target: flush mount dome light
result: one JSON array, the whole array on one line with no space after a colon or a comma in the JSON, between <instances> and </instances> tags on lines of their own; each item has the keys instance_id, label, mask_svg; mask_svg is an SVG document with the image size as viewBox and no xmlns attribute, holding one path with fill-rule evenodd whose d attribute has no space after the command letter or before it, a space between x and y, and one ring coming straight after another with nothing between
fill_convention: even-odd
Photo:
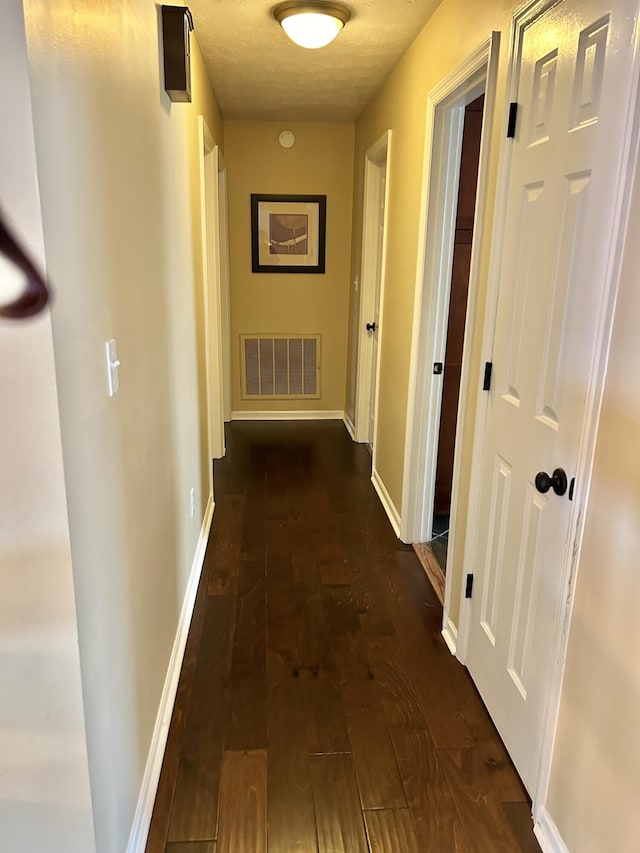
<instances>
[{"instance_id":1,"label":"flush mount dome light","mask_svg":"<svg viewBox=\"0 0 640 853\"><path fill-rule=\"evenodd\" d=\"M273 14L291 40L300 46L313 49L325 46L335 39L351 16L350 9L340 4L321 0L306 2L302 0L292 0L280 4L273 9Z\"/></svg>"}]
</instances>

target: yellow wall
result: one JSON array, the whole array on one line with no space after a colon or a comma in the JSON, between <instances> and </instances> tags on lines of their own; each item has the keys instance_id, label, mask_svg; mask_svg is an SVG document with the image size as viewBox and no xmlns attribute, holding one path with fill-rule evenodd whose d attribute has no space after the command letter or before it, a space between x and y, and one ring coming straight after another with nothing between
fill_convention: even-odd
<instances>
[{"instance_id":1,"label":"yellow wall","mask_svg":"<svg viewBox=\"0 0 640 853\"><path fill-rule=\"evenodd\" d=\"M228 167L231 304L232 404L233 411L309 410L344 411L345 397L352 202L354 125L348 124L326 124L287 122L253 122L225 121L226 162ZM251 273L250 193L299 194L327 195L326 275ZM249 401L241 399L240 366L240 335L254 333L320 333L322 337L322 396L320 400L301 400ZM278 144L278 136L283 129L293 130L297 143L289 150Z\"/></svg>"},{"instance_id":2,"label":"yellow wall","mask_svg":"<svg viewBox=\"0 0 640 853\"><path fill-rule=\"evenodd\" d=\"M365 152L388 128L393 131L392 153L388 166L389 202L387 212L388 233L384 317L381 333L380 378L376 456L377 470L399 515L401 511L409 371L418 246L427 96L429 91L457 68L494 31L500 31L502 38L500 75L498 83L497 106L492 123L491 152L487 186L486 228L480 257L481 270L473 344L470 387L477 387L479 375L479 355L491 231L490 226L502 122L511 4L485 0L469 4L459 0L445 0L421 32L356 126L353 265L352 278L360 272L361 236ZM354 408L358 297L352 292L350 320L349 366L347 412L353 418ZM467 492L470 461L469 439L472 431L475 399L472 395L468 403L464 436L466 451L461 477L461 495ZM460 543L466 521L464 501L459 502L457 536ZM460 589L462 567L459 559L454 566L454 589ZM454 593L450 617L457 624L459 595Z\"/></svg>"},{"instance_id":3,"label":"yellow wall","mask_svg":"<svg viewBox=\"0 0 640 853\"><path fill-rule=\"evenodd\" d=\"M163 88L158 6L151 0L115 3L104 0L25 0L45 245L56 296L52 315L66 480L93 805L98 851L122 851L126 848L207 496L206 460L203 455L202 336L197 318L201 303L201 278L197 117L203 111L218 142L222 139L221 120L195 42L193 52L193 104L171 104ZM116 337L120 366L120 391L113 399L107 396L104 342ZM197 517L189 518L190 488L196 489Z\"/></svg>"}]
</instances>

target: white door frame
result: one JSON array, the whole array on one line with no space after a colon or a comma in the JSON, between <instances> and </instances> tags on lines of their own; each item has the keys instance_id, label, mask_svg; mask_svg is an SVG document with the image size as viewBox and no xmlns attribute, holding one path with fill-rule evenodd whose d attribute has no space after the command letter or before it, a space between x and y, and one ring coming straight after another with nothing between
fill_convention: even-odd
<instances>
[{"instance_id":1,"label":"white door frame","mask_svg":"<svg viewBox=\"0 0 640 853\"><path fill-rule=\"evenodd\" d=\"M369 410L373 371L375 370L374 382L376 397L374 417L377 430L379 374L382 334L388 222L388 205L390 180L389 167L391 154L392 132L388 129L366 152L365 161L362 254L361 258L357 372L354 432L356 442L367 442L369 438ZM376 364L373 364L373 337L365 329L365 318L374 317L377 277L379 273L380 278L378 324L378 340ZM382 175L386 168L386 178L382 248L379 253L380 217L381 213L379 204ZM373 435L373 467L375 471L376 435Z\"/></svg>"},{"instance_id":2,"label":"white door frame","mask_svg":"<svg viewBox=\"0 0 640 853\"><path fill-rule=\"evenodd\" d=\"M230 331L230 277L228 223L228 200L227 169L226 162L220 150L218 156L218 200L220 263L220 285L221 307L222 343L223 395L223 412L224 422L231 422L231 354Z\"/></svg>"},{"instance_id":3,"label":"white door frame","mask_svg":"<svg viewBox=\"0 0 640 853\"><path fill-rule=\"evenodd\" d=\"M212 460L225 455L224 433L224 391L221 257L219 185L219 150L207 125L203 115L198 118L199 142L201 217L202 262L203 272L207 402L208 424L208 461L210 494L213 498L213 471Z\"/></svg>"},{"instance_id":4,"label":"white door frame","mask_svg":"<svg viewBox=\"0 0 640 853\"><path fill-rule=\"evenodd\" d=\"M587 404L579 453L569 529L573 531L561 568L562 605L555 628L547 706L538 777L533 797L534 828L539 840L548 839L555 832L546 809L553 750L558 719L584 521L587 506L612 328L633 176L638 165L640 110L638 104L638 81L640 77L640 46L636 37L632 62L632 98L623 92L624 104L628 109L624 132L623 154L616 184L612 189L616 203L616 214L611 225L611 239L607 238L610 247L606 278L588 383ZM481 363L492 360L499 286L499 274L504 243L507 192L512 150L506 131L508 118L505 114L500 154L496 205L481 355ZM474 547L478 526L478 503L481 497L482 463L489 395L480 394L475 416L463 576L473 572ZM507 102L516 101L519 81L517 69L518 49L524 28L549 9L558 5L558 0L534 0L517 11L513 18L507 86ZM460 615L456 654L463 664L466 660L472 602L465 597L464 582L460 590Z\"/></svg>"},{"instance_id":5,"label":"white door frame","mask_svg":"<svg viewBox=\"0 0 640 853\"><path fill-rule=\"evenodd\" d=\"M404 542L423 542L431 537L443 382L443 376L433 376L433 362L444 362L446 344L465 106L485 92L485 102L478 170L478 177L456 434L452 485L451 518L447 562L444 620L445 637L450 644L455 643L455 630L448 617L452 592L452 558L454 550L464 425L479 271L479 250L482 243L490 134L494 107L499 49L499 33L493 32L459 67L427 94L425 145L413 324L403 482L401 538Z\"/></svg>"}]
</instances>

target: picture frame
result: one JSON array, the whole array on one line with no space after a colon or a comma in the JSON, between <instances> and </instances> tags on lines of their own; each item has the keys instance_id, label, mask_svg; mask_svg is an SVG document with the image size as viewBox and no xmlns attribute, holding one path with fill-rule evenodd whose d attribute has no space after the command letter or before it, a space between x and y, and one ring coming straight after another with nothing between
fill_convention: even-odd
<instances>
[{"instance_id":1,"label":"picture frame","mask_svg":"<svg viewBox=\"0 0 640 853\"><path fill-rule=\"evenodd\" d=\"M251 194L251 221L252 273L324 274L326 249L326 195Z\"/></svg>"}]
</instances>

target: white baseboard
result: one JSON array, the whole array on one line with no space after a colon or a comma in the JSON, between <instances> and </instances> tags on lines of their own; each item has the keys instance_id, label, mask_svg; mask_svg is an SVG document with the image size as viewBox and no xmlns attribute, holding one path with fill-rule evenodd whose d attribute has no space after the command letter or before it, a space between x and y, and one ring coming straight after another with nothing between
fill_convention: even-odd
<instances>
[{"instance_id":1,"label":"white baseboard","mask_svg":"<svg viewBox=\"0 0 640 853\"><path fill-rule=\"evenodd\" d=\"M355 441L355 428L352 420L346 410L343 414L343 421L348 432L353 441Z\"/></svg>"},{"instance_id":2,"label":"white baseboard","mask_svg":"<svg viewBox=\"0 0 640 853\"><path fill-rule=\"evenodd\" d=\"M396 535L399 537L401 522L400 516L386 488L377 471L373 470L371 480L383 506Z\"/></svg>"},{"instance_id":3,"label":"white baseboard","mask_svg":"<svg viewBox=\"0 0 640 853\"><path fill-rule=\"evenodd\" d=\"M345 412L336 410L298 410L296 411L233 411L231 416L233 421L285 421L308 420L343 420Z\"/></svg>"},{"instance_id":4,"label":"white baseboard","mask_svg":"<svg viewBox=\"0 0 640 853\"><path fill-rule=\"evenodd\" d=\"M175 698L197 591L204 562L204 558L215 505L210 496L206 509L186 589L179 621L161 698L134 819L127 847L127 853L144 853L146 847L153 809L158 786Z\"/></svg>"},{"instance_id":5,"label":"white baseboard","mask_svg":"<svg viewBox=\"0 0 640 853\"><path fill-rule=\"evenodd\" d=\"M556 825L547 809L543 807L541 811L539 819L534 825L534 833L539 843L543 853L569 853L569 849L566 845Z\"/></svg>"},{"instance_id":6,"label":"white baseboard","mask_svg":"<svg viewBox=\"0 0 640 853\"><path fill-rule=\"evenodd\" d=\"M458 632L456 627L447 614L445 618L445 623L441 633L452 655L456 655L457 642Z\"/></svg>"}]
</instances>

